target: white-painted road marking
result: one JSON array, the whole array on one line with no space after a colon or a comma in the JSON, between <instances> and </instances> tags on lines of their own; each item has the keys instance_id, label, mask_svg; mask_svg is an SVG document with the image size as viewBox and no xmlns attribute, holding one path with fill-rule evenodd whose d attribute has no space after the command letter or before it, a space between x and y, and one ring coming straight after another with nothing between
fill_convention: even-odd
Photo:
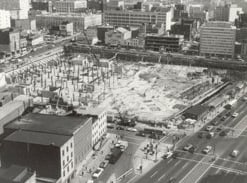
<instances>
[{"instance_id":1,"label":"white-painted road marking","mask_svg":"<svg viewBox=\"0 0 247 183\"><path fill-rule=\"evenodd\" d=\"M168 165L172 160L174 159L170 159L169 161L168 159Z\"/></svg>"},{"instance_id":2,"label":"white-painted road marking","mask_svg":"<svg viewBox=\"0 0 247 183\"><path fill-rule=\"evenodd\" d=\"M155 171L150 177L152 178L154 176L159 172L157 171Z\"/></svg>"},{"instance_id":3,"label":"white-painted road marking","mask_svg":"<svg viewBox=\"0 0 247 183\"><path fill-rule=\"evenodd\" d=\"M163 174L158 180L159 181L163 179L166 175L167 174Z\"/></svg>"},{"instance_id":4,"label":"white-painted road marking","mask_svg":"<svg viewBox=\"0 0 247 183\"><path fill-rule=\"evenodd\" d=\"M183 165L182 169L183 169L189 165L189 162L187 162L187 163Z\"/></svg>"}]
</instances>

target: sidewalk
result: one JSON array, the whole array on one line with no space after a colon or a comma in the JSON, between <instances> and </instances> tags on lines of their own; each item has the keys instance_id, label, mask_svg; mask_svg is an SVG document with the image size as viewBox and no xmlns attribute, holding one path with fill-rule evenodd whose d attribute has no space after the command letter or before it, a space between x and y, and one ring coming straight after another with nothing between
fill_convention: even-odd
<instances>
[{"instance_id":1,"label":"sidewalk","mask_svg":"<svg viewBox=\"0 0 247 183\"><path fill-rule=\"evenodd\" d=\"M159 143L158 141L152 142L151 141L153 140L146 140L142 143L141 143L138 149L134 155L133 164L135 174L140 174L138 175L144 174L154 167L158 162L162 160L162 156L170 149L172 148L172 144L164 143ZM152 155L148 154L147 156L145 148L148 144L150 147L150 144L152 144L154 148L154 154ZM140 170L140 168L142 165L142 170ZM157 149L156 151L156 147L157 144Z\"/></svg>"},{"instance_id":2,"label":"sidewalk","mask_svg":"<svg viewBox=\"0 0 247 183\"><path fill-rule=\"evenodd\" d=\"M72 181L72 183L87 183L87 181L92 179L92 173L99 167L100 163L104 161L106 155L110 153L110 150L113 146L112 142L114 142L114 144L117 140L116 136L117 135L108 133L106 137L105 142L103 142L103 145L99 151L94 151L92 150L91 154L90 152L84 161L77 167L75 178Z\"/></svg>"}]
</instances>

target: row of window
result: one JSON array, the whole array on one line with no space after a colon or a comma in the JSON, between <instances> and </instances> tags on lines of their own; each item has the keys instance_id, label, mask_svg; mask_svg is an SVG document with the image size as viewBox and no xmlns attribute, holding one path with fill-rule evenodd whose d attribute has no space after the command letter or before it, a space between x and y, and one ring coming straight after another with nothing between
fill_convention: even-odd
<instances>
[{"instance_id":1,"label":"row of window","mask_svg":"<svg viewBox=\"0 0 247 183\"><path fill-rule=\"evenodd\" d=\"M67 166L66 170L63 171L63 177L65 177L66 176L66 172L69 173L71 167L72 170L74 165L73 165L73 162L70 163L70 166L69 165ZM67 171L66 171L67 170Z\"/></svg>"}]
</instances>

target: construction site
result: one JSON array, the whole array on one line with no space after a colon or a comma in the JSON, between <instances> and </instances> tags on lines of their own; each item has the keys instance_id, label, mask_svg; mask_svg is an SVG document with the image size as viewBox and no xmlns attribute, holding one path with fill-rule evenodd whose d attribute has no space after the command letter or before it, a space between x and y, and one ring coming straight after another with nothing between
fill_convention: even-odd
<instances>
[{"instance_id":1,"label":"construction site","mask_svg":"<svg viewBox=\"0 0 247 183\"><path fill-rule=\"evenodd\" d=\"M201 67L178 66L144 62L122 62L114 57L110 59L99 59L95 54L78 54L68 57L58 57L58 59L32 66L21 71L6 76L7 85L11 88L17 88L18 93L33 96L33 103L44 107L38 112L50 114L66 115L74 109L85 109L99 107L107 109L109 116L123 115L129 118L134 118L140 121L149 121L162 122L197 101L206 93L222 84L219 76L214 75L206 69Z\"/></svg>"}]
</instances>

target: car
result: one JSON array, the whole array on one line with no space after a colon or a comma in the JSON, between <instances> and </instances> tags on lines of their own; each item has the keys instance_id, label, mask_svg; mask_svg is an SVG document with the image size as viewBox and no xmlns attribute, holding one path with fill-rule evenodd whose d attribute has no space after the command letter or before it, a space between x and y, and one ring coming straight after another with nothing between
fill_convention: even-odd
<instances>
[{"instance_id":1,"label":"car","mask_svg":"<svg viewBox=\"0 0 247 183\"><path fill-rule=\"evenodd\" d=\"M112 129L113 129L115 125L110 123L108 123L107 126L107 128Z\"/></svg>"},{"instance_id":2,"label":"car","mask_svg":"<svg viewBox=\"0 0 247 183\"><path fill-rule=\"evenodd\" d=\"M109 163L109 161L108 160L104 160L104 161L100 163L99 167L102 168L106 168Z\"/></svg>"},{"instance_id":3,"label":"car","mask_svg":"<svg viewBox=\"0 0 247 183\"><path fill-rule=\"evenodd\" d=\"M187 151L193 154L197 149L197 148L198 147L194 146L192 147Z\"/></svg>"},{"instance_id":4,"label":"car","mask_svg":"<svg viewBox=\"0 0 247 183\"><path fill-rule=\"evenodd\" d=\"M223 137L223 136L227 136L230 132L230 129L227 129L223 130L218 134Z\"/></svg>"},{"instance_id":5,"label":"car","mask_svg":"<svg viewBox=\"0 0 247 183\"><path fill-rule=\"evenodd\" d=\"M133 132L137 132L137 129L133 128L127 128L127 131Z\"/></svg>"},{"instance_id":6,"label":"car","mask_svg":"<svg viewBox=\"0 0 247 183\"><path fill-rule=\"evenodd\" d=\"M119 147L120 149L121 144L119 143L117 143L116 142L115 147Z\"/></svg>"},{"instance_id":7,"label":"car","mask_svg":"<svg viewBox=\"0 0 247 183\"><path fill-rule=\"evenodd\" d=\"M209 146L209 145L205 147L202 151L204 154L208 154L212 149L212 146Z\"/></svg>"},{"instance_id":8,"label":"car","mask_svg":"<svg viewBox=\"0 0 247 183\"><path fill-rule=\"evenodd\" d=\"M146 134L145 133L140 131L140 132L135 135L137 136L146 137Z\"/></svg>"},{"instance_id":9,"label":"car","mask_svg":"<svg viewBox=\"0 0 247 183\"><path fill-rule=\"evenodd\" d=\"M173 158L175 159L182 156L182 152L178 151L174 151L172 157Z\"/></svg>"},{"instance_id":10,"label":"car","mask_svg":"<svg viewBox=\"0 0 247 183\"><path fill-rule=\"evenodd\" d=\"M226 114L227 117L231 116L231 112L229 112L227 113Z\"/></svg>"},{"instance_id":11,"label":"car","mask_svg":"<svg viewBox=\"0 0 247 183\"><path fill-rule=\"evenodd\" d=\"M107 154L105 157L105 160L110 160L111 156L111 154Z\"/></svg>"},{"instance_id":12,"label":"car","mask_svg":"<svg viewBox=\"0 0 247 183\"><path fill-rule=\"evenodd\" d=\"M209 132L207 135L208 140L209 139L213 137L214 137L215 133L214 135L214 132Z\"/></svg>"},{"instance_id":13,"label":"car","mask_svg":"<svg viewBox=\"0 0 247 183\"><path fill-rule=\"evenodd\" d=\"M221 121L224 121L226 118L226 116L223 116L221 119Z\"/></svg>"},{"instance_id":14,"label":"car","mask_svg":"<svg viewBox=\"0 0 247 183\"><path fill-rule=\"evenodd\" d=\"M211 123L211 124L215 126L216 126L220 123L218 122L220 121L216 120Z\"/></svg>"},{"instance_id":15,"label":"car","mask_svg":"<svg viewBox=\"0 0 247 183\"><path fill-rule=\"evenodd\" d=\"M232 117L236 118L239 114L236 112L232 114Z\"/></svg>"},{"instance_id":16,"label":"car","mask_svg":"<svg viewBox=\"0 0 247 183\"><path fill-rule=\"evenodd\" d=\"M116 130L125 130L125 128L120 126L118 126L117 125Z\"/></svg>"},{"instance_id":17,"label":"car","mask_svg":"<svg viewBox=\"0 0 247 183\"><path fill-rule=\"evenodd\" d=\"M210 125L206 127L206 131L211 131L215 128L214 127Z\"/></svg>"},{"instance_id":18,"label":"car","mask_svg":"<svg viewBox=\"0 0 247 183\"><path fill-rule=\"evenodd\" d=\"M97 168L93 174L92 177L95 179L97 179L102 173L104 169L102 168Z\"/></svg>"},{"instance_id":19,"label":"car","mask_svg":"<svg viewBox=\"0 0 247 183\"><path fill-rule=\"evenodd\" d=\"M172 151L170 151L166 152L163 156L163 159L167 159L171 157L172 157L173 153Z\"/></svg>"},{"instance_id":20,"label":"car","mask_svg":"<svg viewBox=\"0 0 247 183\"><path fill-rule=\"evenodd\" d=\"M223 130L223 127L219 126L216 128L216 132L219 132Z\"/></svg>"},{"instance_id":21,"label":"car","mask_svg":"<svg viewBox=\"0 0 247 183\"><path fill-rule=\"evenodd\" d=\"M198 136L199 138L203 138L204 136L204 132L198 132Z\"/></svg>"},{"instance_id":22,"label":"car","mask_svg":"<svg viewBox=\"0 0 247 183\"><path fill-rule=\"evenodd\" d=\"M239 153L239 151L237 150L233 150L231 154L232 157L237 157Z\"/></svg>"},{"instance_id":23,"label":"car","mask_svg":"<svg viewBox=\"0 0 247 183\"><path fill-rule=\"evenodd\" d=\"M183 149L185 151L189 151L192 147L193 149L193 145L191 144L187 144Z\"/></svg>"}]
</instances>

